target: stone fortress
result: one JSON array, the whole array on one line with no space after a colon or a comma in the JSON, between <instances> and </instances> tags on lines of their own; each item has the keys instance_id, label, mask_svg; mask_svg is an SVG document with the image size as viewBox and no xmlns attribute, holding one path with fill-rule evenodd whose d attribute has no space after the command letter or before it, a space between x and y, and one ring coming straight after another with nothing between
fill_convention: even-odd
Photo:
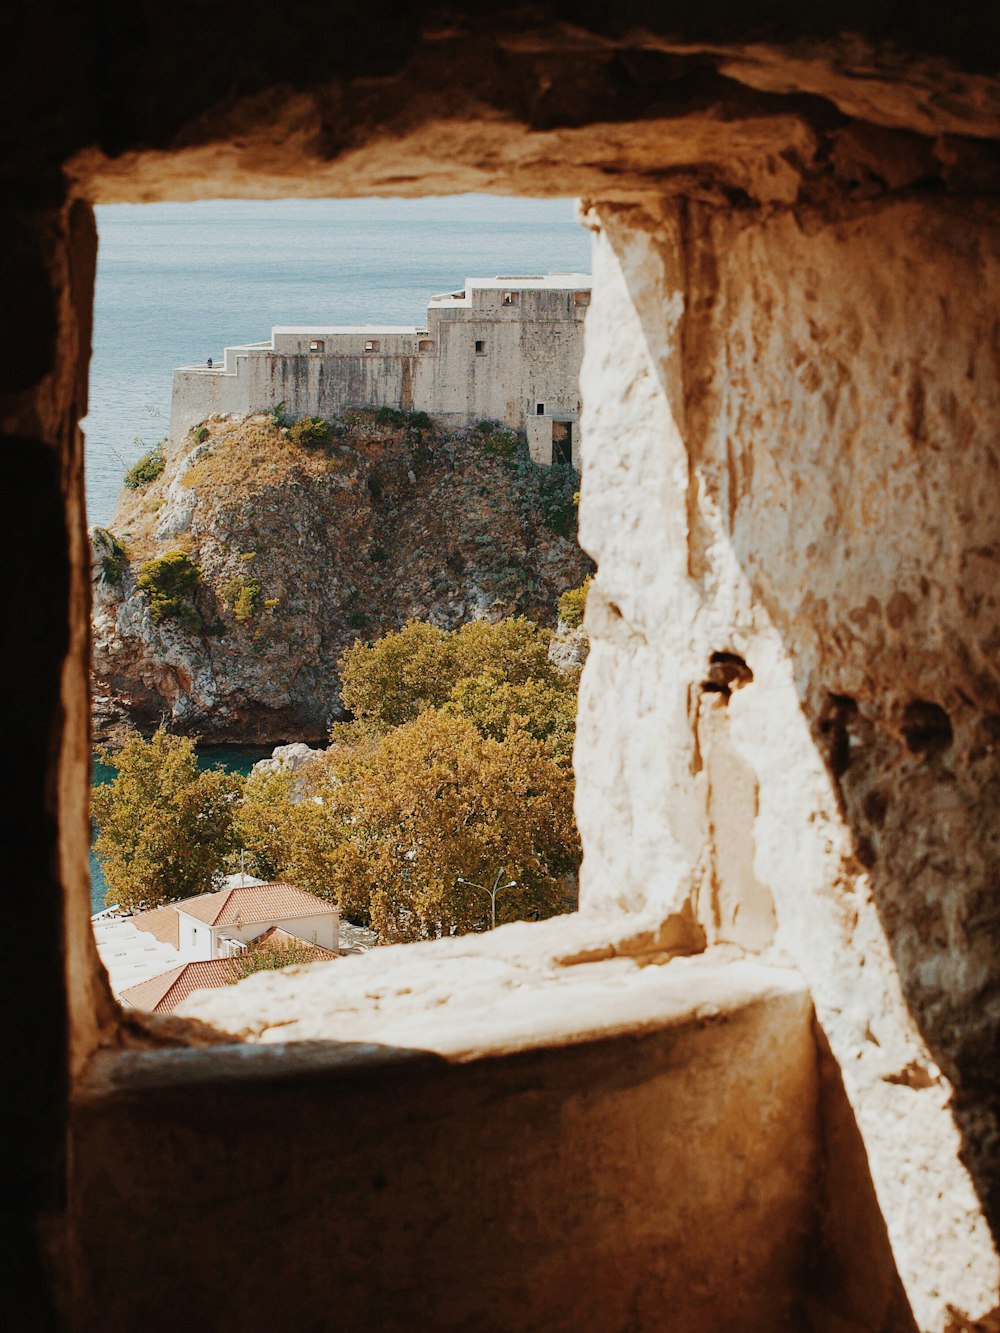
<instances>
[{"instance_id":1,"label":"stone fortress","mask_svg":"<svg viewBox=\"0 0 1000 1333\"><path fill-rule=\"evenodd\" d=\"M171 436L177 440L193 426L213 415L244 415L283 403L289 416L318 415L331 418L352 407L387 407L426 412L448 425L467 426L481 420L497 421L526 433L531 457L540 464L569 463L578 466L579 375L583 352L584 316L590 301L591 279L586 273L555 273L546 275L467 278L464 288L431 298L425 326L322 326L273 328L270 342L226 348L224 364L182 367L173 372Z\"/></svg>"}]
</instances>

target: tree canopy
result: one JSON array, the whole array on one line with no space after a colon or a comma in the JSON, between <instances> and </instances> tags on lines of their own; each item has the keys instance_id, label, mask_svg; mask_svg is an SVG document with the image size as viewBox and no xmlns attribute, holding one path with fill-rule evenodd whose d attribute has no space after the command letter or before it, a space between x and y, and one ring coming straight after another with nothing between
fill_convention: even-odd
<instances>
[{"instance_id":1,"label":"tree canopy","mask_svg":"<svg viewBox=\"0 0 1000 1333\"><path fill-rule=\"evenodd\" d=\"M170 735L160 728L148 742L138 735L130 736L119 750L100 752L101 761L117 770L113 782L93 789L91 810L99 832L94 846L109 886L106 902L128 908L152 907L210 890L223 868L225 857L235 846L234 818L241 788L241 780L220 770L200 772L193 740Z\"/></svg>"},{"instance_id":2,"label":"tree canopy","mask_svg":"<svg viewBox=\"0 0 1000 1333\"><path fill-rule=\"evenodd\" d=\"M356 643L343 657L343 698L356 720L333 728L329 750L298 773L259 771L245 780L219 772L199 773L193 742L158 732L148 743L135 736L118 752L102 756L118 770L114 783L93 793L98 852L111 888L108 899L127 906L153 905L207 890L239 848L247 869L264 879L283 879L337 903L346 918L372 925L383 941L413 940L488 928L492 914L487 887L500 877L505 885L496 900L497 922L547 916L566 909L581 855L573 817L572 747L578 674L561 672L547 659L551 635L523 617L493 622L474 622L450 633L415 620L371 645Z\"/></svg>"},{"instance_id":3,"label":"tree canopy","mask_svg":"<svg viewBox=\"0 0 1000 1333\"><path fill-rule=\"evenodd\" d=\"M549 916L565 908L566 880L578 868L579 852L572 811L573 789L570 770L550 754L543 743L522 730L509 732L502 741L482 736L468 719L432 709L376 738L334 752L311 799L299 803L290 819L294 827L282 873L295 883L337 901L346 915L369 921L384 941L411 940L486 928L491 908L484 892L459 884L461 879L490 884L499 869L515 884L497 900L497 921Z\"/></svg>"},{"instance_id":4,"label":"tree canopy","mask_svg":"<svg viewBox=\"0 0 1000 1333\"><path fill-rule=\"evenodd\" d=\"M381 728L401 725L412 720L428 708L445 706L458 682L484 676L516 687L535 680L575 692L576 680L569 681L547 660L551 634L523 616L494 622L472 621L451 632L414 620L370 645L357 641L341 658L341 693L344 704L359 721Z\"/></svg>"}]
</instances>

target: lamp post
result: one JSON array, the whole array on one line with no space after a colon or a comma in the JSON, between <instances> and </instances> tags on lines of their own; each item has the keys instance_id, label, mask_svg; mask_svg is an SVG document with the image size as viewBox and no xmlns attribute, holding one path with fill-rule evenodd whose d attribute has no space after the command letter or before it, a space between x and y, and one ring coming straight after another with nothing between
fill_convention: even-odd
<instances>
[{"instance_id":1,"label":"lamp post","mask_svg":"<svg viewBox=\"0 0 1000 1333\"><path fill-rule=\"evenodd\" d=\"M491 930L496 928L496 899L498 894L503 891L516 886L516 881L511 880L504 884L499 883L505 873L502 866L497 872L491 889L460 876L456 878L456 883L475 888L485 893L489 896L491 904Z\"/></svg>"}]
</instances>

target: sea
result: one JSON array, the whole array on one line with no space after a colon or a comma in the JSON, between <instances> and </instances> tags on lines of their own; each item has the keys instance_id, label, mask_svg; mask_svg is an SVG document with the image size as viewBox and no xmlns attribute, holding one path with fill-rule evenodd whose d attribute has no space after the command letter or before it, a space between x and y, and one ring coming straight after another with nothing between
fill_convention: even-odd
<instances>
[{"instance_id":1,"label":"sea","mask_svg":"<svg viewBox=\"0 0 1000 1333\"><path fill-rule=\"evenodd\" d=\"M173 367L221 359L225 346L267 340L275 324L421 324L431 295L460 288L467 277L590 270L591 236L576 220L574 200L531 200L468 195L417 199L238 201L103 206L96 209L99 242L88 416L84 420L88 521L101 527L110 524L126 470L168 434ZM244 773L265 753L253 747L205 747L199 761ZM92 911L103 907L106 888L97 858L91 855ZM114 773L95 759L94 782L110 781Z\"/></svg>"}]
</instances>

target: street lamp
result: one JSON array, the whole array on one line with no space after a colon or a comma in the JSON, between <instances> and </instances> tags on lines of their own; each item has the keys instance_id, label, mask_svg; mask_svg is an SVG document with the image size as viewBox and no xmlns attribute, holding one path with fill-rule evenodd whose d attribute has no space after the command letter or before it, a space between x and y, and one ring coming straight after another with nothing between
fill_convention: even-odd
<instances>
[{"instance_id":1,"label":"street lamp","mask_svg":"<svg viewBox=\"0 0 1000 1333\"><path fill-rule=\"evenodd\" d=\"M491 904L491 930L496 928L496 899L498 894L504 890L516 887L516 881L511 880L504 884L499 883L504 873L504 868L500 867L495 877L492 888L490 888L460 876L456 878L456 883L478 889L489 896Z\"/></svg>"}]
</instances>

